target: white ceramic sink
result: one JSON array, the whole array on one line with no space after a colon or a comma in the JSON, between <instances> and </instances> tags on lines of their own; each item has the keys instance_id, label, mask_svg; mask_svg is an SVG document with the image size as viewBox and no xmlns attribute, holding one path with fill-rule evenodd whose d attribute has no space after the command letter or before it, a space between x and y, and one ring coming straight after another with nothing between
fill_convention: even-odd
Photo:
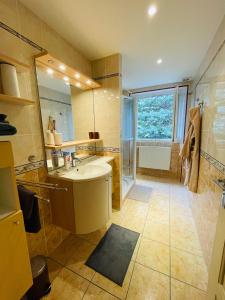
<instances>
[{"instance_id":1,"label":"white ceramic sink","mask_svg":"<svg viewBox=\"0 0 225 300\"><path fill-rule=\"evenodd\" d=\"M111 171L111 166L108 164L107 163L103 164L99 164L99 165L89 163L91 164L89 164L78 166L74 168L70 171L64 174L62 177L70 179L74 181L77 181L90 180L102 177L110 173Z\"/></svg>"}]
</instances>

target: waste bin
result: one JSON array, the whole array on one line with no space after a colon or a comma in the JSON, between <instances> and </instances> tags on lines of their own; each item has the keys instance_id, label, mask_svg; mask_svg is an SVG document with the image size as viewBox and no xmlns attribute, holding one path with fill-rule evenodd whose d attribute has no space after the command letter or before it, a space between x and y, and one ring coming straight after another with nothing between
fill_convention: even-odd
<instances>
[{"instance_id":1,"label":"waste bin","mask_svg":"<svg viewBox=\"0 0 225 300\"><path fill-rule=\"evenodd\" d=\"M26 294L26 299L29 300L38 300L42 297L49 293L51 289L51 284L49 278L47 263L45 256L39 255L37 255L31 259L31 265L33 281L33 284Z\"/></svg>"}]
</instances>

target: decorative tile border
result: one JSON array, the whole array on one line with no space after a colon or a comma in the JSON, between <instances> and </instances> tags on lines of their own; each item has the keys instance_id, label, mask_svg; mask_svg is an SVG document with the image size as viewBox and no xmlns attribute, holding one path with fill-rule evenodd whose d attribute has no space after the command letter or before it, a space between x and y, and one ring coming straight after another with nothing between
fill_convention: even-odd
<instances>
[{"instance_id":1,"label":"decorative tile border","mask_svg":"<svg viewBox=\"0 0 225 300\"><path fill-rule=\"evenodd\" d=\"M0 22L0 27L7 31L13 35L20 39L31 46L42 52L42 51L46 51L45 49L40 46L23 35L19 33L7 25L2 22Z\"/></svg>"},{"instance_id":2,"label":"decorative tile border","mask_svg":"<svg viewBox=\"0 0 225 300\"><path fill-rule=\"evenodd\" d=\"M202 157L203 157L212 165L218 170L225 175L225 165L224 165L217 160L207 153L205 151L201 150L201 153L200 153Z\"/></svg>"},{"instance_id":3,"label":"decorative tile border","mask_svg":"<svg viewBox=\"0 0 225 300\"><path fill-rule=\"evenodd\" d=\"M107 152L120 153L120 148L116 147L104 147L88 146L77 146L76 149L79 150L91 151L102 152Z\"/></svg>"},{"instance_id":4,"label":"decorative tile border","mask_svg":"<svg viewBox=\"0 0 225 300\"><path fill-rule=\"evenodd\" d=\"M33 163L30 163L18 166L14 167L16 175L22 174L39 168L46 166L45 161L43 160L39 161Z\"/></svg>"}]
</instances>

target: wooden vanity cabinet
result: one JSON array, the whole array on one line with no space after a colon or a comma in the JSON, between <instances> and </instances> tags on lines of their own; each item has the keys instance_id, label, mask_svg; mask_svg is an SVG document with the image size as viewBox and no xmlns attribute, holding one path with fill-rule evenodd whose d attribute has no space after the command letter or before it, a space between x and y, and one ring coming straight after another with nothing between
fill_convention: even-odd
<instances>
[{"instance_id":1,"label":"wooden vanity cabinet","mask_svg":"<svg viewBox=\"0 0 225 300\"><path fill-rule=\"evenodd\" d=\"M20 209L15 176L12 149L10 142L2 141L0 143L0 299L9 300L19 300L32 285L32 276L25 230L22 212Z\"/></svg>"},{"instance_id":2,"label":"wooden vanity cabinet","mask_svg":"<svg viewBox=\"0 0 225 300\"><path fill-rule=\"evenodd\" d=\"M58 188L59 187L67 188L69 190L67 192L62 190L51 190L50 193L51 204L52 214L53 224L54 224L63 228L73 233L76 233L75 216L74 203L73 186L73 182L71 181L65 180L58 178L54 178L49 176L47 180L51 183L58 184Z\"/></svg>"}]
</instances>

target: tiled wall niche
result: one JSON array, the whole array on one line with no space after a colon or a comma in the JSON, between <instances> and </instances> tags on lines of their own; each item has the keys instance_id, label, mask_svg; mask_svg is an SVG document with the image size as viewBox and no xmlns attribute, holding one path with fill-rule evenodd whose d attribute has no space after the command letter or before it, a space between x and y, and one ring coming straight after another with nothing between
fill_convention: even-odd
<instances>
[{"instance_id":1,"label":"tiled wall niche","mask_svg":"<svg viewBox=\"0 0 225 300\"><path fill-rule=\"evenodd\" d=\"M180 151L180 145L179 143L175 143L167 142L169 143L163 142L157 142L159 143L153 142L137 142L137 174L153 176L160 177L167 177L176 179L181 180L181 160L179 155ZM141 168L138 166L139 156L139 150L138 146L142 146L142 145L146 146L157 145L162 146L166 146L171 147L171 153L170 170L162 170L146 168Z\"/></svg>"}]
</instances>

